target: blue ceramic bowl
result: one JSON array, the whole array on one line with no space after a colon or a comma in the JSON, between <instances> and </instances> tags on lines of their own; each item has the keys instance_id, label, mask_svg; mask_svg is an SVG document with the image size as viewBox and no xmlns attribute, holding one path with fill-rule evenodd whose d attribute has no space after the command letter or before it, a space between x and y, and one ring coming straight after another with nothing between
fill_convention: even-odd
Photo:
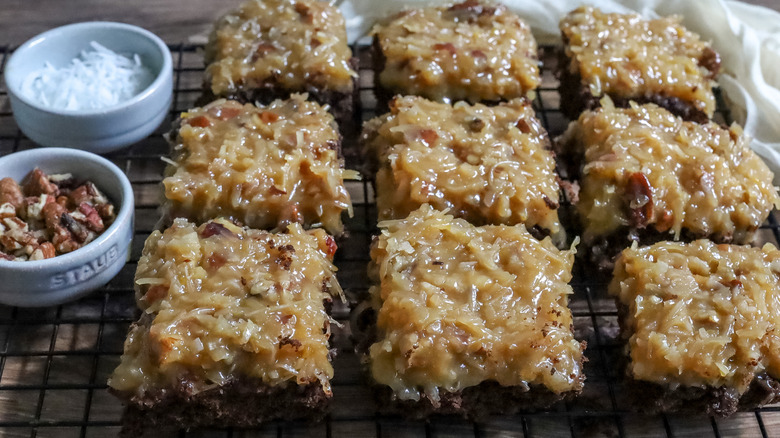
<instances>
[{"instance_id":1,"label":"blue ceramic bowl","mask_svg":"<svg viewBox=\"0 0 780 438\"><path fill-rule=\"evenodd\" d=\"M37 148L0 157L0 178L9 177L21 182L25 176L37 166L47 174L72 173L76 178L90 180L114 203L117 213L116 219L98 238L75 251L48 259L36 261L14 261L0 260L0 303L11 305L29 307L50 306L77 299L104 285L114 277L126 263L133 235L134 199L131 184L123 172L111 162L97 155L80 150L61 148Z\"/></svg>"},{"instance_id":2,"label":"blue ceramic bowl","mask_svg":"<svg viewBox=\"0 0 780 438\"><path fill-rule=\"evenodd\" d=\"M76 148L99 153L106 153L132 144L151 134L165 118L172 99L173 73L171 55L166 45L155 35L141 28L123 23L103 22L85 22L60 27L43 33L24 43L12 55L5 66L5 80L14 117L21 131L33 141L43 146ZM117 53L127 55L138 54L143 65L150 69L155 78L148 87L127 101L99 110L67 110L51 109L21 94L22 83L29 74L43 67L46 61L58 69L67 66L84 51L89 51L92 40Z\"/></svg>"}]
</instances>

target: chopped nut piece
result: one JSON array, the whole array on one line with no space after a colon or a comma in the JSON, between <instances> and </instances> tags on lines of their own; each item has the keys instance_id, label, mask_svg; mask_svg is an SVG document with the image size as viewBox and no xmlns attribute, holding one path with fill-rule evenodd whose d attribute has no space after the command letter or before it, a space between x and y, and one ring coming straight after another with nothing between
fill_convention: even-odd
<instances>
[{"instance_id":1,"label":"chopped nut piece","mask_svg":"<svg viewBox=\"0 0 780 438\"><path fill-rule=\"evenodd\" d=\"M56 256L56 252L54 247L52 243L48 242L44 242L39 246L39 250L42 252L43 256L45 259L50 258L52 258Z\"/></svg>"},{"instance_id":2,"label":"chopped nut piece","mask_svg":"<svg viewBox=\"0 0 780 438\"><path fill-rule=\"evenodd\" d=\"M59 189L57 185L48 180L48 176L36 167L30 175L28 175L24 183L24 192L29 196L40 196L45 194L56 197L59 193Z\"/></svg>"},{"instance_id":3,"label":"chopped nut piece","mask_svg":"<svg viewBox=\"0 0 780 438\"><path fill-rule=\"evenodd\" d=\"M85 184L69 192L69 197L74 206L79 206L84 203L92 202L93 195L89 193L89 189Z\"/></svg>"},{"instance_id":4,"label":"chopped nut piece","mask_svg":"<svg viewBox=\"0 0 780 438\"><path fill-rule=\"evenodd\" d=\"M5 204L7 203L11 205L15 208L19 208L22 204L24 196L20 187L12 178L7 177L0 180L0 204Z\"/></svg>"},{"instance_id":5,"label":"chopped nut piece","mask_svg":"<svg viewBox=\"0 0 780 438\"><path fill-rule=\"evenodd\" d=\"M227 228L227 227L222 224L218 222L208 222L201 232L201 238L207 238L216 235L220 235L238 237Z\"/></svg>"},{"instance_id":6,"label":"chopped nut piece","mask_svg":"<svg viewBox=\"0 0 780 438\"><path fill-rule=\"evenodd\" d=\"M3 203L5 204L0 204L0 219L8 217L12 217L16 216L16 208L10 203Z\"/></svg>"}]
</instances>

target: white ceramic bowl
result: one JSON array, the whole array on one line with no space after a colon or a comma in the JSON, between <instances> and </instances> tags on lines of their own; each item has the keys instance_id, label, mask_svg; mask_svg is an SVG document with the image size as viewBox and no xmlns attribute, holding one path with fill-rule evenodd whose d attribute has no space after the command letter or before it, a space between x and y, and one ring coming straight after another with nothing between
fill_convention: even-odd
<instances>
[{"instance_id":1,"label":"white ceramic bowl","mask_svg":"<svg viewBox=\"0 0 780 438\"><path fill-rule=\"evenodd\" d=\"M114 203L117 213L116 221L96 239L78 250L49 259L25 262L0 260L0 303L11 305L29 307L50 306L79 298L104 285L118 273L127 260L133 233L134 205L133 191L129 181L122 171L110 161L89 152L62 148L38 148L8 155L0 158L0 179L8 176L19 182L37 166L46 173L72 173L76 178L90 180Z\"/></svg>"},{"instance_id":2,"label":"white ceramic bowl","mask_svg":"<svg viewBox=\"0 0 780 438\"><path fill-rule=\"evenodd\" d=\"M23 133L33 141L44 146L77 148L98 153L106 153L135 143L153 132L165 118L172 99L173 73L171 55L166 45L155 35L141 28L123 23L103 22L85 22L60 27L43 33L24 43L12 55L5 66L5 80L14 117ZM47 61L56 68L66 67L85 50L89 50L93 40L113 51L124 55L139 54L143 65L151 69L155 79L146 89L127 101L99 110L57 110L45 107L20 93L22 83L29 73L42 68Z\"/></svg>"}]
</instances>

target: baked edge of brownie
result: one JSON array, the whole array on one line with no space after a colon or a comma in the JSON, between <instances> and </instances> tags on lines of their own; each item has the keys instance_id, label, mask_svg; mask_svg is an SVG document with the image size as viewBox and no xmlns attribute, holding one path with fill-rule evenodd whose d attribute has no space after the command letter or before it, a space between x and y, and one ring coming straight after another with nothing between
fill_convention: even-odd
<instances>
[{"instance_id":1,"label":"baked edge of brownie","mask_svg":"<svg viewBox=\"0 0 780 438\"><path fill-rule=\"evenodd\" d=\"M141 397L133 397L124 410L120 435L124 437L149 436L157 436L157 434L196 427L248 427L274 420L301 420L320 421L327 413L332 397L325 393L319 381L300 386L292 382L285 385L270 386L257 379L237 378L217 387L194 394L190 394L191 382L181 378L176 388L145 394ZM110 391L121 398L126 399L122 394L110 389Z\"/></svg>"},{"instance_id":2,"label":"baked edge of brownie","mask_svg":"<svg viewBox=\"0 0 780 438\"><path fill-rule=\"evenodd\" d=\"M621 357L619 368L625 384L626 394L630 394L629 401L636 411L648 414L670 413L687 414L705 414L725 418L739 411L751 410L770 403L780 402L780 380L763 373L756 375L745 393L740 396L734 388L709 386L703 387L680 386L673 389L658 383L634 379L630 374L629 365L630 359L627 345L630 337L633 333L626 325L628 307L615 299L620 329L618 340L624 353Z\"/></svg>"},{"instance_id":3,"label":"baked edge of brownie","mask_svg":"<svg viewBox=\"0 0 780 438\"><path fill-rule=\"evenodd\" d=\"M303 89L287 89L277 84L271 80L258 87L241 89L231 93L216 95L212 92L210 83L204 78L203 93L195 102L194 106L204 106L211 102L220 98L224 98L238 101L242 103L258 103L267 105L277 99L288 99L292 93L309 93L309 100L329 106L329 111L337 121L342 133L348 133L347 129L355 129L355 121L354 104L359 89L357 77L352 77L352 90L345 92L323 89L308 85ZM352 57L349 61L350 66L355 72L359 72L359 61L357 57Z\"/></svg>"},{"instance_id":4,"label":"baked edge of brownie","mask_svg":"<svg viewBox=\"0 0 780 438\"><path fill-rule=\"evenodd\" d=\"M361 359L363 366L363 378L368 386L372 388L376 404L382 414L398 414L408 418L420 419L435 415L457 415L470 420L480 420L492 415L507 415L522 412L531 412L548 408L558 402L571 400L581 393L582 389L556 394L543 385L532 384L527 385L504 386L493 380L487 380L475 385L456 391L439 390L440 400L435 404L424 394L417 400L400 400L395 397L391 388L377 382L372 378L369 366L368 350L376 340L376 310L370 306L370 295L367 294L361 302L353 308L350 320L351 337L356 353ZM584 373L580 373L579 380L582 385L586 377ZM580 366L588 359L583 354ZM586 344L581 342L583 352Z\"/></svg>"},{"instance_id":5,"label":"baked edge of brownie","mask_svg":"<svg viewBox=\"0 0 780 438\"><path fill-rule=\"evenodd\" d=\"M571 391L559 394L554 393L542 385L516 386L502 386L498 382L490 380L456 391L439 390L440 400L435 404L422 393L420 400L400 400L394 397L392 389L372 381L371 385L379 410L382 414L397 414L410 419L421 419L434 415L457 415L469 420L481 420L493 415L509 415L521 412L532 412L548 408L558 402L571 400L582 391ZM367 374L366 379L372 380Z\"/></svg>"},{"instance_id":6,"label":"baked edge of brownie","mask_svg":"<svg viewBox=\"0 0 780 438\"><path fill-rule=\"evenodd\" d=\"M240 376L231 378L224 384L193 394L194 380L185 376L179 377L175 386L148 391L140 396L124 391L119 391L109 387L108 392L120 399L125 406L121 419L120 437L156 436L194 427L250 427L274 420L297 420L320 421L329 413L332 394L327 394L318 380L301 386L292 380L276 385L268 385L258 378ZM129 332L138 325L150 324L152 317L144 312L137 322L132 323ZM333 303L329 296L322 300L325 312L330 316ZM330 348L329 358L335 357L335 350Z\"/></svg>"},{"instance_id":7,"label":"baked edge of brownie","mask_svg":"<svg viewBox=\"0 0 780 438\"><path fill-rule=\"evenodd\" d=\"M577 120L582 112L586 110L592 110L600 107L600 101L603 96L594 96L587 85L583 83L580 73L571 73L569 67L572 60L566 56L565 49L559 47L556 75L559 80L560 110L569 120ZM696 108L693 104L676 97L668 96L661 94L650 94L628 97L620 97L608 94L616 107L628 108L633 101L639 104L653 103L688 121L704 124L710 121L710 117L704 112ZM710 70L714 77L721 66L717 63L717 67L713 66L714 70ZM567 44L564 37L564 45Z\"/></svg>"},{"instance_id":8,"label":"baked edge of brownie","mask_svg":"<svg viewBox=\"0 0 780 438\"><path fill-rule=\"evenodd\" d=\"M376 110L378 114L383 114L389 110L389 104L396 94L390 90L382 86L380 76L385 68L387 59L381 47L378 35L373 36L370 53L371 57L374 83L373 83L376 100Z\"/></svg>"}]
</instances>

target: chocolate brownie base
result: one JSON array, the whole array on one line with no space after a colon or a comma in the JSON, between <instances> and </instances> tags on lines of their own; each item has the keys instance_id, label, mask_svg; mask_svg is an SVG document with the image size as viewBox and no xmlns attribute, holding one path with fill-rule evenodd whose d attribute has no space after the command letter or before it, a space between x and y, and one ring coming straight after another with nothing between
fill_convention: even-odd
<instances>
[{"instance_id":1,"label":"chocolate brownie base","mask_svg":"<svg viewBox=\"0 0 780 438\"><path fill-rule=\"evenodd\" d=\"M141 397L134 397L126 408L122 420L122 429L119 436L128 437L156 436L182 429L201 427L252 427L268 421L301 419L315 421L321 420L326 414L331 397L326 394L319 383L313 383L303 386L293 383L283 386L268 386L257 380L237 379L225 385L195 394L190 394L188 381L181 381L179 387L172 389L162 389L155 393L148 393Z\"/></svg>"},{"instance_id":2,"label":"chocolate brownie base","mask_svg":"<svg viewBox=\"0 0 780 438\"><path fill-rule=\"evenodd\" d=\"M419 401L394 399L391 388L384 386L374 385L374 392L381 412L391 414L400 414L408 418L421 419L435 414L442 415L458 415L470 420L480 420L492 415L506 415L543 409L563 400L570 400L580 392L569 392L561 394L556 394L541 386L503 386L494 381L488 381L454 392L441 390L439 403L433 403L430 399L423 395Z\"/></svg>"},{"instance_id":3,"label":"chocolate brownie base","mask_svg":"<svg viewBox=\"0 0 780 438\"><path fill-rule=\"evenodd\" d=\"M651 414L665 413L698 414L705 413L712 416L727 417L738 411L751 410L772 403L780 402L780 381L764 373L756 376L745 393L740 396L735 389L731 388L706 386L705 388L680 386L673 390L661 384L633 379L628 372L628 364L629 358L624 356L619 365L625 377L625 386L626 394L630 394L629 401L635 411ZM625 323L628 307L616 301L618 312L618 318L623 346L632 335Z\"/></svg>"},{"instance_id":4,"label":"chocolate brownie base","mask_svg":"<svg viewBox=\"0 0 780 438\"><path fill-rule=\"evenodd\" d=\"M599 275L610 276L616 260L624 249L629 248L636 240L640 246L651 245L658 242L672 240L673 236L668 231L660 232L653 227L645 228L632 228L624 227L612 234L588 241L583 241L584 250L578 253L587 263L598 268ZM715 235L697 235L684 228L677 240L683 242L692 242L699 239L706 238L718 244L725 244L732 243L732 236L728 235L719 236ZM579 226L572 233L581 233Z\"/></svg>"},{"instance_id":5,"label":"chocolate brownie base","mask_svg":"<svg viewBox=\"0 0 780 438\"><path fill-rule=\"evenodd\" d=\"M278 99L288 99L292 93L309 93L309 99L323 105L329 105L329 111L339 124L341 132L345 133L345 126L354 131L356 123L352 116L357 116L354 112L354 103L358 88L357 79L353 77L353 91L349 93L326 90L310 87L304 90L289 90L278 87L273 84L267 84L262 87L238 91L234 93L222 96L216 96L212 93L210 84L205 83L203 87L204 92L195 103L196 106L203 106L219 98L236 100L242 103L256 103L267 105ZM358 71L358 59L354 57L349 60L353 70Z\"/></svg>"},{"instance_id":6,"label":"chocolate brownie base","mask_svg":"<svg viewBox=\"0 0 780 438\"><path fill-rule=\"evenodd\" d=\"M588 86L583 83L580 75L571 73L568 68L568 58L561 54L558 63L558 70L560 101L560 111L571 120L576 120L583 111L600 107L600 97L593 96ZM615 106L626 108L630 106L632 100L638 104L653 103L668 110L672 113L686 120L701 123L706 123L710 120L705 113L692 105L678 98L655 94L651 95L636 96L629 98L610 96Z\"/></svg>"},{"instance_id":7,"label":"chocolate brownie base","mask_svg":"<svg viewBox=\"0 0 780 438\"><path fill-rule=\"evenodd\" d=\"M587 242L583 242L584 251L578 251L578 256L582 257L586 263L597 268L596 272L602 280L608 281L614 268L616 259L623 250L631 246L634 239L644 244L651 244L663 240L667 240L668 236L661 235L660 233L649 233L647 229L639 230L633 230L625 229L617 233Z\"/></svg>"},{"instance_id":8,"label":"chocolate brownie base","mask_svg":"<svg viewBox=\"0 0 780 438\"><path fill-rule=\"evenodd\" d=\"M673 390L661 385L643 381L629 380L626 386L628 393L633 395L632 402L636 410L642 412L650 414L665 413L700 414L705 413L712 416L727 417L738 411L751 410L770 403L780 402L780 381L763 374L755 378L746 393L741 396L733 388L717 387L709 386L705 388L691 387L679 387Z\"/></svg>"},{"instance_id":9,"label":"chocolate brownie base","mask_svg":"<svg viewBox=\"0 0 780 438\"><path fill-rule=\"evenodd\" d=\"M384 88L381 84L380 78L381 72L385 69L386 61L386 57L380 46L379 40L377 35L375 35L372 42L371 51L372 67L374 74L374 91L377 102L376 103L376 113L381 114L389 110L389 102L394 97L394 93L389 90Z\"/></svg>"}]
</instances>

